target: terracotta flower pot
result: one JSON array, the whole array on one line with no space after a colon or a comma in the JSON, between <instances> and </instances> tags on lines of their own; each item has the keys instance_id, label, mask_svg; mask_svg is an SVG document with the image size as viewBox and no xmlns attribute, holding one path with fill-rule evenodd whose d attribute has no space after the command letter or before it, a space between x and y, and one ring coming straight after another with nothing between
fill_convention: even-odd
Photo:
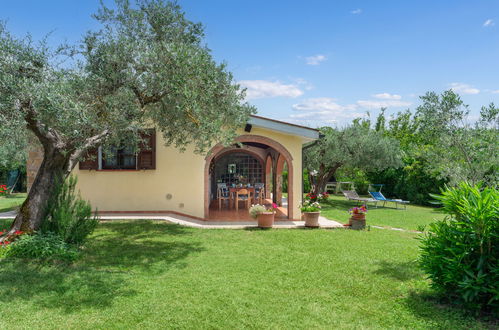
<instances>
[{"instance_id":1,"label":"terracotta flower pot","mask_svg":"<svg viewBox=\"0 0 499 330\"><path fill-rule=\"evenodd\" d=\"M257 219L258 223L258 227L263 228L272 228L274 221L274 212L264 212L259 214L258 213Z\"/></svg>"},{"instance_id":2,"label":"terracotta flower pot","mask_svg":"<svg viewBox=\"0 0 499 330\"><path fill-rule=\"evenodd\" d=\"M366 224L365 214L352 214L351 218L349 220L350 226L351 224L351 229L357 229L357 230L365 228Z\"/></svg>"},{"instance_id":3,"label":"terracotta flower pot","mask_svg":"<svg viewBox=\"0 0 499 330\"><path fill-rule=\"evenodd\" d=\"M303 216L305 223L305 227L310 227L315 228L319 227L319 217L320 213L319 211L317 212L303 212Z\"/></svg>"}]
</instances>

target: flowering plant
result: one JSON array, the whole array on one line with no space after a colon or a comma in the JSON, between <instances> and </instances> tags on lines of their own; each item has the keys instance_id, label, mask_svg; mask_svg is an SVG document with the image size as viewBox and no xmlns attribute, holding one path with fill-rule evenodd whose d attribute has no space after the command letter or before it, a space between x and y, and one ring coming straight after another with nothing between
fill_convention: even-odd
<instances>
[{"instance_id":1,"label":"flowering plant","mask_svg":"<svg viewBox=\"0 0 499 330\"><path fill-rule=\"evenodd\" d=\"M6 195L7 194L7 190L8 190L6 185L0 185L0 196Z\"/></svg>"},{"instance_id":2,"label":"flowering plant","mask_svg":"<svg viewBox=\"0 0 499 330\"><path fill-rule=\"evenodd\" d=\"M278 207L276 203L272 203L272 207L268 208L263 205L258 204L254 205L253 204L249 210L249 213L251 217L256 219L258 215L262 213L269 212L275 213L275 209Z\"/></svg>"},{"instance_id":3,"label":"flowering plant","mask_svg":"<svg viewBox=\"0 0 499 330\"><path fill-rule=\"evenodd\" d=\"M367 209L365 205L363 205L359 207L354 207L349 210L349 212L351 215L358 214L365 214L367 213Z\"/></svg>"},{"instance_id":4,"label":"flowering plant","mask_svg":"<svg viewBox=\"0 0 499 330\"><path fill-rule=\"evenodd\" d=\"M312 193L308 193L306 196L306 200L309 200L313 202L322 202L326 201L329 197L329 194L326 192L321 193L317 195Z\"/></svg>"},{"instance_id":5,"label":"flowering plant","mask_svg":"<svg viewBox=\"0 0 499 330\"><path fill-rule=\"evenodd\" d=\"M19 231L15 231L14 233L7 237L10 240L5 240L1 242L0 243L0 247L6 247L12 243L15 240L24 234L26 233L22 231L17 230ZM5 229L4 231L0 231L0 236L2 236L8 232Z\"/></svg>"},{"instance_id":6,"label":"flowering plant","mask_svg":"<svg viewBox=\"0 0 499 330\"><path fill-rule=\"evenodd\" d=\"M309 200L305 200L302 205L301 207L301 211L304 212L316 212L320 211L321 207L319 203L316 201Z\"/></svg>"}]
</instances>

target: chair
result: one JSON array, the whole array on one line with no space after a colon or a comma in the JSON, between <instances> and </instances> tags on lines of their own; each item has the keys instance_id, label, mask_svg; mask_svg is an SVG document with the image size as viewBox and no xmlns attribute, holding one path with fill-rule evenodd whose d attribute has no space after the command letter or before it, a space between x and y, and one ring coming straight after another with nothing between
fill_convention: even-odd
<instances>
[{"instance_id":1,"label":"chair","mask_svg":"<svg viewBox=\"0 0 499 330\"><path fill-rule=\"evenodd\" d=\"M244 201L246 204L246 206L249 210L251 197L250 194L250 192L246 189L240 189L236 191L235 196L235 205L236 211L238 211L239 201Z\"/></svg>"},{"instance_id":2,"label":"chair","mask_svg":"<svg viewBox=\"0 0 499 330\"><path fill-rule=\"evenodd\" d=\"M265 198L265 187L264 183L255 183L255 197L254 195L255 200L258 200L258 204L263 204L263 202Z\"/></svg>"},{"instance_id":3,"label":"chair","mask_svg":"<svg viewBox=\"0 0 499 330\"><path fill-rule=\"evenodd\" d=\"M367 203L370 202L377 203L377 201L375 199L371 198L361 198L355 190L342 190L343 195L344 195L347 200L351 200L359 202L365 202L367 208Z\"/></svg>"},{"instance_id":4,"label":"chair","mask_svg":"<svg viewBox=\"0 0 499 330\"><path fill-rule=\"evenodd\" d=\"M217 186L217 198L219 205L219 210L221 209L221 205L223 200L227 200L228 201L229 209L230 207L230 194L226 184L224 183L218 183Z\"/></svg>"},{"instance_id":5,"label":"chair","mask_svg":"<svg viewBox=\"0 0 499 330\"><path fill-rule=\"evenodd\" d=\"M376 208L377 206L377 201L383 201L383 207L385 206L386 202L394 202L396 206L397 210L398 208L398 204L400 204L404 205L404 209L406 209L406 205L409 204L409 201L405 201L400 199L388 199L380 192L369 192L372 197L376 200Z\"/></svg>"}]
</instances>

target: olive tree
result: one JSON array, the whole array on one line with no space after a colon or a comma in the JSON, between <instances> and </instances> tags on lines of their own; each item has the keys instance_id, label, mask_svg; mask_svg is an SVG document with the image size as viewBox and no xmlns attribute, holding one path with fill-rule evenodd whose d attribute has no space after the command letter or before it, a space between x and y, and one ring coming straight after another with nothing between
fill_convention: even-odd
<instances>
[{"instance_id":1,"label":"olive tree","mask_svg":"<svg viewBox=\"0 0 499 330\"><path fill-rule=\"evenodd\" d=\"M323 135L323 137L311 145L306 147L304 153L304 166L311 172L316 170L317 174L316 184L313 187L313 193L317 194L325 191L325 186L329 179L334 176L337 170L342 167L347 167L365 170L380 170L392 167L401 167L399 143L395 139L385 136L380 132L371 129L369 120L363 123L357 120L352 125L342 129L330 127L322 127L320 130Z\"/></svg>"},{"instance_id":2,"label":"olive tree","mask_svg":"<svg viewBox=\"0 0 499 330\"><path fill-rule=\"evenodd\" d=\"M478 120L474 120L470 113L470 109L454 91L449 90L439 94L430 91L420 98L423 103L415 109L414 120L417 124L414 133L417 138L419 151L426 159L430 171L439 173L439 177L448 179L451 185L455 185L462 181L467 181L474 184L483 181L492 186L497 185L499 181L498 173L499 169L499 109L492 103L488 106L482 107Z\"/></svg>"},{"instance_id":3,"label":"olive tree","mask_svg":"<svg viewBox=\"0 0 499 330\"><path fill-rule=\"evenodd\" d=\"M64 45L56 49L49 48L46 42L35 42L29 37L20 38L9 33L4 24L0 25L0 126L2 141L24 141L23 149L30 137L41 145L44 157L36 178L25 201L11 227L11 231L18 230L28 231L38 229L43 221L47 201L54 189L55 183L66 178L87 150L105 143L120 142L124 137L139 144L137 131L144 126L153 125L161 132L166 144L182 149L191 144L197 152L203 152L215 142L230 142L234 137L236 128L243 124L254 109L244 102L244 93L234 81L225 64L217 64L203 42L203 26L188 20L178 5L158 0L139 0L132 4L127 0L116 0L115 6L109 8L103 4L94 17L101 25L100 30L88 32L77 45Z\"/></svg>"}]
</instances>

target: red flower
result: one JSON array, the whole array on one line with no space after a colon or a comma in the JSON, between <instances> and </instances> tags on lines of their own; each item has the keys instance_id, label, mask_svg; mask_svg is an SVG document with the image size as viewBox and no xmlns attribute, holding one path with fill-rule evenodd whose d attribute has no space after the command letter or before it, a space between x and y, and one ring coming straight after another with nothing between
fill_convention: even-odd
<instances>
[{"instance_id":1,"label":"red flower","mask_svg":"<svg viewBox=\"0 0 499 330\"><path fill-rule=\"evenodd\" d=\"M22 235L23 233L24 232L17 230L19 231L15 231L15 235Z\"/></svg>"},{"instance_id":2,"label":"red flower","mask_svg":"<svg viewBox=\"0 0 499 330\"><path fill-rule=\"evenodd\" d=\"M272 203L272 207L275 209L279 207L278 206L276 203Z\"/></svg>"}]
</instances>

